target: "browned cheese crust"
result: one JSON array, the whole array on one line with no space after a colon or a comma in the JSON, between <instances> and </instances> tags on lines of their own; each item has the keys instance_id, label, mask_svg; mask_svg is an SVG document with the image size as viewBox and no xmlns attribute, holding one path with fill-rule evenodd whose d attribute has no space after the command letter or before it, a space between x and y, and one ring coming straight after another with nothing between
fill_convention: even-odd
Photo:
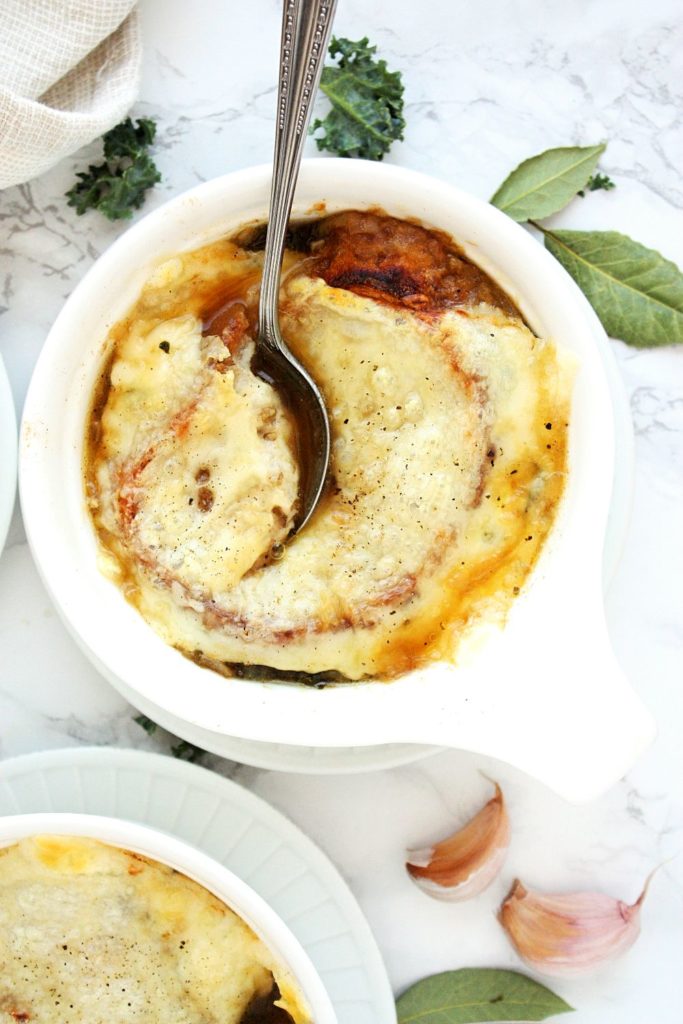
<instances>
[{"instance_id":1,"label":"browned cheese crust","mask_svg":"<svg viewBox=\"0 0 683 1024\"><path fill-rule=\"evenodd\" d=\"M287 542L297 508L297 455L295 425L278 395L251 373L261 259L258 230L174 257L157 269L131 313L111 331L111 354L92 412L86 470L88 498L108 572L161 636L197 661L224 673L315 681L393 677L433 660L452 660L467 628L478 621L500 622L533 568L554 520L566 477L571 371L552 343L534 336L507 295L443 233L375 212L346 211L295 229L285 263L280 312L285 339L323 389L331 418L333 449L329 487L314 520L301 535Z\"/></svg>"}]
</instances>

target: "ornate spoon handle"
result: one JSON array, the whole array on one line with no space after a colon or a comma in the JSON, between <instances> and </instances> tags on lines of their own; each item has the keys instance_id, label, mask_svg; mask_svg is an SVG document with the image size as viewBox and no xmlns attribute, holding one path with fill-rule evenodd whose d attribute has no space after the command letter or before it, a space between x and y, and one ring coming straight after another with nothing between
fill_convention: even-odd
<instances>
[{"instance_id":1,"label":"ornate spoon handle","mask_svg":"<svg viewBox=\"0 0 683 1024\"><path fill-rule=\"evenodd\" d=\"M277 303L284 244L304 144L310 120L311 108L320 80L337 0L284 0L274 165L259 308L259 333L262 340L272 348L283 349L278 327Z\"/></svg>"}]
</instances>

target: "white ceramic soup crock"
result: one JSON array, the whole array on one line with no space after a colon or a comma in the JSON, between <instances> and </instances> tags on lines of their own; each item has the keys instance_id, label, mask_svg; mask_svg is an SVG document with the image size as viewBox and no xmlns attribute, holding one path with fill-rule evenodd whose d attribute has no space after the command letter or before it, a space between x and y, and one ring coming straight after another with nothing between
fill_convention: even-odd
<instances>
[{"instance_id":1,"label":"white ceramic soup crock","mask_svg":"<svg viewBox=\"0 0 683 1024\"><path fill-rule=\"evenodd\" d=\"M72 836L87 837L143 855L177 870L206 888L237 913L261 939L303 996L315 1024L336 1024L337 1017L322 983L310 959L295 937L265 901L237 876L207 855L173 836L139 824L109 817L72 813L46 812L0 817L0 847L11 845L23 838L39 835Z\"/></svg>"},{"instance_id":2,"label":"white ceramic soup crock","mask_svg":"<svg viewBox=\"0 0 683 1024\"><path fill-rule=\"evenodd\" d=\"M488 754L516 765L572 800L592 798L622 776L653 737L654 724L615 660L606 632L601 583L602 550L612 484L615 440L608 382L596 343L602 329L583 296L556 261L526 231L492 206L424 175L393 166L355 161L317 159L303 163L293 216L313 215L313 206L324 202L326 211L377 206L398 217L411 217L447 232L510 294L536 332L575 352L579 365L574 394L570 442L570 469L563 506L540 559L502 631L493 630L454 665L431 665L392 681L333 686L323 689L224 678L192 663L161 640L97 567L96 541L84 500L82 465L85 424L93 387L102 365L108 329L129 309L154 265L179 250L194 248L267 214L270 167L250 168L206 183L174 199L136 224L106 251L71 295L49 334L31 382L23 419L20 459L21 498L28 536L38 568L67 625L99 670L131 699L166 709L175 717L213 732L252 740L308 746L339 747L409 742L445 745Z\"/></svg>"}]
</instances>

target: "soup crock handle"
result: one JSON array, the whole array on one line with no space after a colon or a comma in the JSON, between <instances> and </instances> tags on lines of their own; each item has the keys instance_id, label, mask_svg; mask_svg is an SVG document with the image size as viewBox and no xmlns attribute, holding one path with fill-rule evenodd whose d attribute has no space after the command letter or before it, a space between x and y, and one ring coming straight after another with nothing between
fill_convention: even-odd
<instances>
[{"instance_id":1,"label":"soup crock handle","mask_svg":"<svg viewBox=\"0 0 683 1024\"><path fill-rule=\"evenodd\" d=\"M451 678L450 685L461 691L457 706L442 707L437 728L431 728L428 741L479 752L501 759L528 773L570 801L579 802L596 798L622 777L654 739L656 729L653 717L632 688L612 651L607 632L601 594L568 608L567 595L552 595L543 588L527 605L504 635L465 671L464 688ZM473 697L463 700L469 688Z\"/></svg>"},{"instance_id":2,"label":"soup crock handle","mask_svg":"<svg viewBox=\"0 0 683 1024\"><path fill-rule=\"evenodd\" d=\"M516 745L511 743L508 759L540 780L570 801L579 802L596 798L623 777L653 740L656 732L654 719L630 684L617 661L604 630L601 642L593 635L592 641L582 650L571 651L569 640L564 650L558 652L557 662L544 683L543 692L535 692L532 707L522 713L530 714L533 735Z\"/></svg>"}]
</instances>

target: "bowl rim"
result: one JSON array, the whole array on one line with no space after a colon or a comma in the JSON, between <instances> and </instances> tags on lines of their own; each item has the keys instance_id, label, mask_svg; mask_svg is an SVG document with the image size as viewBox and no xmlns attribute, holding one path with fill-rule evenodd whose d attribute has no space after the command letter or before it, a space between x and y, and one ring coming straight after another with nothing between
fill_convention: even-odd
<instances>
[{"instance_id":1,"label":"bowl rim","mask_svg":"<svg viewBox=\"0 0 683 1024\"><path fill-rule=\"evenodd\" d=\"M175 241L170 251L195 247L266 212L271 165L260 165L208 181L170 200L135 224L101 256L70 296L50 331L29 387L22 426L20 489L28 538L38 569L63 618L89 658L114 685L164 707L177 718L214 731L248 739L308 746L358 746L400 742L442 743L500 756L543 778L543 758L559 756L547 742L541 752L530 734L514 743L504 736L502 716L515 713L509 696L489 684L504 663L499 643L487 643L493 658L481 659L476 673L457 666L458 689L448 688L439 664L406 675L386 686L376 681L316 691L301 687L227 679L199 668L164 643L129 605L127 617L117 601L117 627L125 629L126 646L94 625L93 604L108 602L108 591L88 574L89 597L77 593L84 580L83 552L77 553L75 569L59 553L61 538L45 512L56 499L69 502L67 521L70 529L82 514L82 491L66 480L66 499L56 493L61 485L41 445L73 472L76 433L68 434L69 405L45 413L55 381L67 374L61 356L75 345L71 336L94 296L99 302L128 260L144 272L171 252L160 243L166 237L188 236L187 245ZM534 637L529 622L543 623L545 650L567 641L550 616L552 606L579 617L592 642L596 675L610 678L602 690L602 705L585 685L578 698L593 701L596 716L605 715L616 700L623 705L622 744L603 756L602 774L611 781L627 768L652 735L652 722L617 670L607 642L601 591L600 564L613 475L614 427L605 370L593 340L603 331L582 294L560 265L528 232L490 204L426 175L393 165L319 158L303 162L294 214L306 213L313 195L333 209L384 206L390 214L413 217L452 233L465 252L509 292L533 327L553 323L550 334L567 335L581 348L579 407L591 416L573 414L571 452L579 435L583 454L569 469L567 491L559 515L529 582L511 610L503 635L526 630L529 643ZM576 702L568 698L570 670L579 679L587 673L574 659L563 666L563 713L573 713L572 728L582 730ZM537 681L523 690L523 704L549 714L552 706ZM572 606L556 581L559 572L570 581L573 596L583 583L588 598ZM578 473L590 482L591 508L576 498ZM118 291L119 310L108 305L109 327L131 303ZM581 552L564 542L568 520L582 540ZM64 390L74 389L85 370L76 364ZM246 195L240 213L225 214L232 198ZM578 789L568 778L567 750L561 786L568 792ZM600 428L600 446L592 445L588 426ZM340 200L347 192L365 194L368 199ZM211 229L201 228L202 219L212 210ZM593 788L584 772L583 789ZM459 222L459 231L442 219ZM64 433L60 446L53 435Z\"/></svg>"},{"instance_id":2,"label":"bowl rim","mask_svg":"<svg viewBox=\"0 0 683 1024\"><path fill-rule=\"evenodd\" d=\"M0 849L10 846L22 839L41 835L90 838L111 846L141 854L179 872L196 882L223 902L253 930L303 995L315 1024L336 1024L337 1017L321 979L308 955L292 932L266 901L232 871L204 852L177 837L148 825L104 815L52 811L0 816Z\"/></svg>"},{"instance_id":3,"label":"bowl rim","mask_svg":"<svg viewBox=\"0 0 683 1024\"><path fill-rule=\"evenodd\" d=\"M0 458L2 462L2 469L0 475L0 554L2 553L11 521L15 502L17 487L17 429L15 409L11 388L2 355L0 353Z\"/></svg>"}]
</instances>

